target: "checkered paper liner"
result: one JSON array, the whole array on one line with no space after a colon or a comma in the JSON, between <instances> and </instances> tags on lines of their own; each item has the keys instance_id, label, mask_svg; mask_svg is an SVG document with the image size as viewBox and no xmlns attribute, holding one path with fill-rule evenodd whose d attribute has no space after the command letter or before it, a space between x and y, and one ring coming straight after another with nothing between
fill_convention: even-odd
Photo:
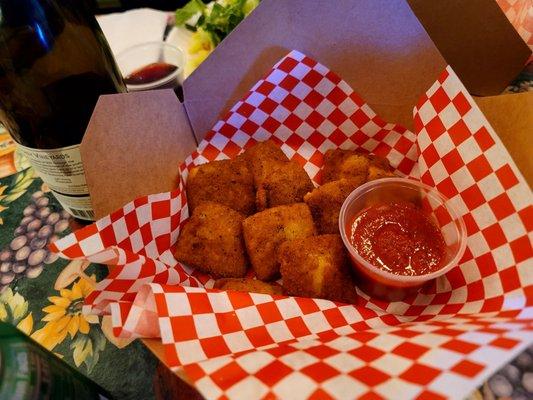
<instances>
[{"instance_id":1,"label":"checkered paper liner","mask_svg":"<svg viewBox=\"0 0 533 400\"><path fill-rule=\"evenodd\" d=\"M264 79L260 80L207 135L196 151L180 167L182 181L177 191L138 198L113 214L51 245L63 258L81 258L110 265L110 273L86 300L86 312L111 312L116 335L128 337L161 337L166 351L168 366L183 370L194 386L207 398L249 399L254 398L395 398L461 398L532 340L533 291L531 234L533 210L531 193L507 152L453 71L448 67L414 109L415 134L402 127L384 122L332 71L295 50L278 62ZM289 157L301 163L315 183L319 184L323 153L330 148L356 148L387 157L398 174L417 179L436 187L451 200L463 216L468 232L467 250L459 265L416 295L401 302L388 303L372 299L361 292L357 305L345 305L324 300L213 290L211 278L176 262L170 250L188 213L183 183L191 167L208 161L234 157L245 148L268 138L275 140Z\"/></svg>"}]
</instances>

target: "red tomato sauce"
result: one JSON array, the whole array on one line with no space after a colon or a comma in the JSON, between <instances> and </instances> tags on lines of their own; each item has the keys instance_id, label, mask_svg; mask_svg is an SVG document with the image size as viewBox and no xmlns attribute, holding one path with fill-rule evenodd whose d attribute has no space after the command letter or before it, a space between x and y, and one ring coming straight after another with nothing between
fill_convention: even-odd
<instances>
[{"instance_id":1,"label":"red tomato sauce","mask_svg":"<svg viewBox=\"0 0 533 400\"><path fill-rule=\"evenodd\" d=\"M169 75L175 71L179 67L166 63L152 63L140 69L135 71L123 79L126 84L146 84L154 82L159 80Z\"/></svg>"},{"instance_id":2,"label":"red tomato sauce","mask_svg":"<svg viewBox=\"0 0 533 400\"><path fill-rule=\"evenodd\" d=\"M369 263L385 271L399 275L421 275L434 272L442 268L446 247L444 239L439 229L422 210L412 203L406 202L397 202L393 203L374 205L361 211L355 218L348 230L350 234L350 241L359 255Z\"/></svg>"}]
</instances>

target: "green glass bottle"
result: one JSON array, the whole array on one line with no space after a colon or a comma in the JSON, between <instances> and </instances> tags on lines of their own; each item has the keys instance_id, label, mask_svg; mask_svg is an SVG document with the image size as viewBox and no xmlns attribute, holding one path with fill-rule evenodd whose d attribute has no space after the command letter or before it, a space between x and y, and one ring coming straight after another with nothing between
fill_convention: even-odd
<instances>
[{"instance_id":1,"label":"green glass bottle","mask_svg":"<svg viewBox=\"0 0 533 400\"><path fill-rule=\"evenodd\" d=\"M84 400L93 399L104 400L113 398L106 391L21 332L10 324L0 322L0 400Z\"/></svg>"}]
</instances>

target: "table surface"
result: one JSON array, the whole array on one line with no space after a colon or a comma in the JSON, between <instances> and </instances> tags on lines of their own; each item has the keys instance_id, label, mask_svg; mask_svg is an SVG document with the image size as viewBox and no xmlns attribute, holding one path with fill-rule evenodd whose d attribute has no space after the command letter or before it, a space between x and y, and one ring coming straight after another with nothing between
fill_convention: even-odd
<instances>
[{"instance_id":1,"label":"table surface","mask_svg":"<svg viewBox=\"0 0 533 400\"><path fill-rule=\"evenodd\" d=\"M117 339L112 334L109 316L99 317L94 316L86 317L81 314L81 305L96 283L106 275L106 267L74 261L55 259L46 250L37 254L45 259L44 268L29 267L36 262L20 255L21 261L14 270L0 268L0 320L10 322L87 376L108 390L118 399L154 399L153 383L158 361L140 341ZM45 246L34 237L36 230L48 224L56 231L48 240L70 233L66 217L59 204L17 151L15 145L5 131L0 131L0 254L13 254L10 245L17 249L18 242L27 241L31 247L38 248ZM524 399L533 398L533 345L487 381L478 391L471 395L471 399L494 399L503 398ZM525 71L507 91L512 92L533 90L533 77L530 69Z\"/></svg>"}]
</instances>

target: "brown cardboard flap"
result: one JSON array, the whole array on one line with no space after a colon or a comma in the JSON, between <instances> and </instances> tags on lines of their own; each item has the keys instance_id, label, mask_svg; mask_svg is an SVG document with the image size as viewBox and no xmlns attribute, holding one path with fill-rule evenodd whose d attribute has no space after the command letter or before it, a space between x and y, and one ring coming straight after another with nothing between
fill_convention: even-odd
<instances>
[{"instance_id":1,"label":"brown cardboard flap","mask_svg":"<svg viewBox=\"0 0 533 400\"><path fill-rule=\"evenodd\" d=\"M296 49L324 64L345 79L364 100L380 115L389 122L398 122L410 127L412 123L412 110L420 95L428 89L445 67L446 63L421 25L404 0L352 0L348 1L300 0L265 1L230 34L184 83L185 102L190 121L197 138L201 139L219 118L259 79L283 56L291 50Z\"/></svg>"},{"instance_id":2,"label":"brown cardboard flap","mask_svg":"<svg viewBox=\"0 0 533 400\"><path fill-rule=\"evenodd\" d=\"M531 53L529 48L520 37L498 5L495 0L408 0L411 7L446 60L450 64L470 93L478 95L495 95L501 93L505 88L522 70Z\"/></svg>"},{"instance_id":3,"label":"brown cardboard flap","mask_svg":"<svg viewBox=\"0 0 533 400\"><path fill-rule=\"evenodd\" d=\"M93 207L98 218L106 215L139 196L173 190L177 185L179 163L193 151L197 145L192 134L185 111L172 90L153 91L101 96L96 106L81 145L81 153Z\"/></svg>"},{"instance_id":4,"label":"brown cardboard flap","mask_svg":"<svg viewBox=\"0 0 533 400\"><path fill-rule=\"evenodd\" d=\"M533 92L526 92L526 93L502 95L491 97L475 98L476 102L500 138L530 186L533 186L533 162L532 158L533 140Z\"/></svg>"}]
</instances>

